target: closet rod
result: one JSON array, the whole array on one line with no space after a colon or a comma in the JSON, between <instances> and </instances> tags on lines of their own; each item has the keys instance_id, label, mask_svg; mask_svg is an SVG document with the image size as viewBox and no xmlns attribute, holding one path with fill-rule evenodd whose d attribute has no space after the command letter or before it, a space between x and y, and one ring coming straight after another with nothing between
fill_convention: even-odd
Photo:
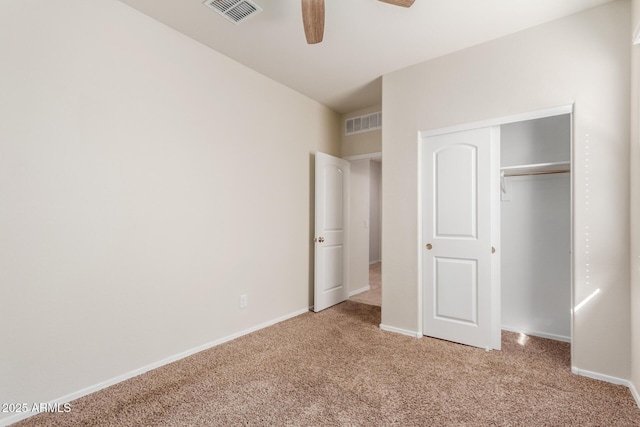
<instances>
[{"instance_id":1,"label":"closet rod","mask_svg":"<svg viewBox=\"0 0 640 427\"><path fill-rule=\"evenodd\" d=\"M541 175L546 174L563 173L570 172L570 161L562 161L560 162L556 162L532 164L509 166L502 167L501 170L502 176L508 177L513 176Z\"/></svg>"},{"instance_id":2,"label":"closet rod","mask_svg":"<svg viewBox=\"0 0 640 427\"><path fill-rule=\"evenodd\" d=\"M566 170L546 171L530 172L508 173L504 173L504 177L526 176L535 175L559 174L562 173L568 173L571 171L568 169Z\"/></svg>"}]
</instances>

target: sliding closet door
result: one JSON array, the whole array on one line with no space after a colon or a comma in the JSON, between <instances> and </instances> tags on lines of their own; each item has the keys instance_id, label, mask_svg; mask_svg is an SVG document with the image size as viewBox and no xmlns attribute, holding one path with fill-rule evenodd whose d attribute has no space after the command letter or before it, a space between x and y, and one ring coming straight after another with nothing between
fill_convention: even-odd
<instances>
[{"instance_id":1,"label":"sliding closet door","mask_svg":"<svg viewBox=\"0 0 640 427\"><path fill-rule=\"evenodd\" d=\"M500 349L499 264L499 255L495 254L499 239L499 127L493 127L422 138L422 252L423 274L423 331L425 335L484 348Z\"/></svg>"}]
</instances>

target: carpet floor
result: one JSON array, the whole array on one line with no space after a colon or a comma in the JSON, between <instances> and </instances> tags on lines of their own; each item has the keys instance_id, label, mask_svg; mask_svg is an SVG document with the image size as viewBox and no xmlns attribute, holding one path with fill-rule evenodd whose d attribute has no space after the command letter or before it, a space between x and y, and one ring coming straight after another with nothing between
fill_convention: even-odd
<instances>
[{"instance_id":1,"label":"carpet floor","mask_svg":"<svg viewBox=\"0 0 640 427\"><path fill-rule=\"evenodd\" d=\"M71 402L72 412L40 414L16 424L22 426L254 426L267 425L292 426L640 426L640 412L627 388L575 375L570 372L570 347L565 343L503 332L503 350L490 352L431 338L417 339L379 330L380 307L347 301L320 313L307 313L157 369Z\"/></svg>"},{"instance_id":2,"label":"carpet floor","mask_svg":"<svg viewBox=\"0 0 640 427\"><path fill-rule=\"evenodd\" d=\"M355 295L349 298L351 301L360 302L365 304L381 306L381 263L380 262L369 265L369 282L370 288L369 290Z\"/></svg>"}]
</instances>

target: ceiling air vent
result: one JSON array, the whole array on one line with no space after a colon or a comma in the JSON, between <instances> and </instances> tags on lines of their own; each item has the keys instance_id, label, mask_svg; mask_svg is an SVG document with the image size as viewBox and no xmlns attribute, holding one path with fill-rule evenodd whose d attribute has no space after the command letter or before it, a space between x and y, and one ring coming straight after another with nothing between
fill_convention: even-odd
<instances>
[{"instance_id":1,"label":"ceiling air vent","mask_svg":"<svg viewBox=\"0 0 640 427\"><path fill-rule=\"evenodd\" d=\"M227 19L236 24L243 22L250 17L262 11L262 10L259 6L252 2L247 0L206 0L204 4Z\"/></svg>"},{"instance_id":2,"label":"ceiling air vent","mask_svg":"<svg viewBox=\"0 0 640 427\"><path fill-rule=\"evenodd\" d=\"M381 129L382 124L381 119L381 112L373 113L361 116L350 118L345 121L345 135L349 135L353 134Z\"/></svg>"}]
</instances>

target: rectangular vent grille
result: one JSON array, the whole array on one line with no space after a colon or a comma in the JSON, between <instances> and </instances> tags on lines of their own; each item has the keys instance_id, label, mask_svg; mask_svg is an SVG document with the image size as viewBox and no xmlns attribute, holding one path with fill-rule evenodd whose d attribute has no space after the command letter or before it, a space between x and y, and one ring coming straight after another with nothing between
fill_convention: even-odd
<instances>
[{"instance_id":1,"label":"rectangular vent grille","mask_svg":"<svg viewBox=\"0 0 640 427\"><path fill-rule=\"evenodd\" d=\"M381 118L381 112L373 113L361 116L350 118L345 121L345 135L349 135L357 133L366 132L381 129L382 125Z\"/></svg>"},{"instance_id":2,"label":"rectangular vent grille","mask_svg":"<svg viewBox=\"0 0 640 427\"><path fill-rule=\"evenodd\" d=\"M259 6L252 2L247 0L205 0L204 4L230 21L236 24L243 22L248 18L262 11L262 10Z\"/></svg>"}]
</instances>

